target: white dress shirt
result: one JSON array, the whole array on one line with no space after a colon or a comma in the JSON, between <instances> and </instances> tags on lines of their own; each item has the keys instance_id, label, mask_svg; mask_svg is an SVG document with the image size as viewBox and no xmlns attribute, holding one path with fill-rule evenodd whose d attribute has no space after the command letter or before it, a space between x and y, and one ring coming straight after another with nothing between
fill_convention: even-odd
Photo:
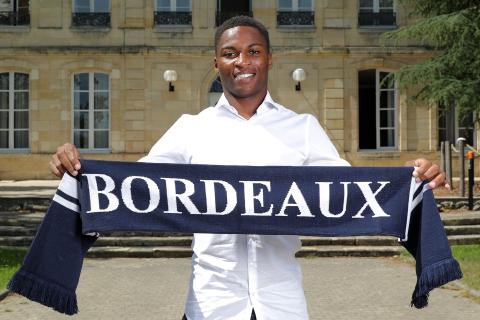
<instances>
[{"instance_id":1,"label":"white dress shirt","mask_svg":"<svg viewBox=\"0 0 480 320\"><path fill-rule=\"evenodd\" d=\"M253 307L258 320L277 319L287 320L308 319L300 269L294 255L301 245L298 236L280 235L205 234L195 234L193 242L192 273L185 311L188 320L225 320L230 319L249 320ZM197 115L183 115L177 121L153 147L148 155L140 160L147 162L197 164L274 166L279 165L297 166L308 165L328 166L349 164L340 158L335 148L314 116L307 114L298 114L276 103L268 94L251 119L243 119L223 95L215 106L207 108Z\"/></svg>"}]
</instances>

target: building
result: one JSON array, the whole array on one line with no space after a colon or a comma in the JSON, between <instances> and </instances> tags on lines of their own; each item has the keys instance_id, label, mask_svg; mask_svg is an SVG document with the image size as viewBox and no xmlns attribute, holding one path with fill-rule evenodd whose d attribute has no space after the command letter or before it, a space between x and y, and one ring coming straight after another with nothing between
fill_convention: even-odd
<instances>
[{"instance_id":1,"label":"building","mask_svg":"<svg viewBox=\"0 0 480 320\"><path fill-rule=\"evenodd\" d=\"M136 160L147 152L153 144L182 113L197 113L217 100L221 90L213 66L213 36L216 26L230 16L241 14L251 15L265 24L270 32L274 61L269 87L273 98L300 113L311 113L317 116L343 157L355 165L399 165L420 155L437 160L439 140L448 136L452 139L466 132L474 144L472 122L461 124L454 116L438 117L437 107L409 106L408 93L380 81L391 71L429 57L432 53L411 42L395 48L381 47L378 37L384 32L410 23L407 10L390 0L100 0L0 0L0 179L26 179L51 178L47 165L56 148L66 142L75 142L85 158L120 160ZM294 82L292 75L295 69L304 69L294 74L306 77L301 83ZM166 70L169 75L176 81L168 83L163 79Z\"/></svg>"}]
</instances>

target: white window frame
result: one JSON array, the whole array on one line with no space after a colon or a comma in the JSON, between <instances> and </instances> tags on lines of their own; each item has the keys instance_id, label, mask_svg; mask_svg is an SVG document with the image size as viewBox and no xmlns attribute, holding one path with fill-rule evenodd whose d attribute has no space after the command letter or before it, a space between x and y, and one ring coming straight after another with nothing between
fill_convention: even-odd
<instances>
[{"instance_id":1,"label":"white window frame","mask_svg":"<svg viewBox=\"0 0 480 320\"><path fill-rule=\"evenodd\" d=\"M24 148L15 148L14 141L14 135L15 131L28 131L28 146L30 146L30 140L29 136L30 132L30 83L27 90L16 90L14 87L14 82L15 74L27 74L30 82L30 74L23 72L17 72L11 71L9 72L0 72L9 74L9 90L0 90L0 91L4 92L8 92L9 99L8 116L8 130L1 130L4 131L8 131L9 139L7 148L0 148L0 152L5 151L28 151L30 147ZM17 129L13 126L15 125L14 120L15 111L19 111L28 112L28 129L23 128ZM29 96L27 104L27 109L15 109L14 101L15 99L15 92L28 92ZM4 112L5 112L5 109L0 109Z\"/></svg>"},{"instance_id":2,"label":"white window frame","mask_svg":"<svg viewBox=\"0 0 480 320\"><path fill-rule=\"evenodd\" d=\"M292 7L288 8L284 7L285 8L280 7L280 0L277 1L278 11L293 11L291 12L299 11L299 7L298 6L299 0L292 0ZM311 5L309 10L301 10L306 12L310 11L314 11L314 0L310 0Z\"/></svg>"},{"instance_id":3,"label":"white window frame","mask_svg":"<svg viewBox=\"0 0 480 320\"><path fill-rule=\"evenodd\" d=\"M380 0L373 0L373 7L361 7L360 5L360 1L358 1L359 10L360 9L364 9L368 10L371 9L373 13L379 13L380 11ZM395 14L396 11L396 5L395 0L394 0L392 5L392 9ZM386 8L391 8L389 7L383 7Z\"/></svg>"},{"instance_id":4,"label":"white window frame","mask_svg":"<svg viewBox=\"0 0 480 320\"><path fill-rule=\"evenodd\" d=\"M89 12L92 13L103 13L94 10L95 6L95 0L89 0ZM76 1L78 0L72 0L72 10L73 12L77 12L76 9ZM110 0L106 0L108 1L108 11L105 13L109 13L111 9L111 2Z\"/></svg>"},{"instance_id":5,"label":"white window frame","mask_svg":"<svg viewBox=\"0 0 480 320\"><path fill-rule=\"evenodd\" d=\"M88 131L88 148L81 148L77 146L80 150L93 153L97 152L99 153L110 152L111 140L111 77L108 72L98 71L86 71L84 72L77 72L72 75L71 86L71 108L72 112L71 123L71 139L72 143L76 142L74 136L76 131ZM94 100L94 93L96 92L94 89L94 73L106 74L108 77L108 109L100 109L103 111L108 111L108 129L94 129L94 115L95 111ZM88 121L89 125L89 129L75 129L75 91L75 76L84 73L88 73L89 83L88 90L89 98ZM94 148L94 135L95 131L108 131L108 148ZM84 92L84 90L76 90L79 92ZM101 92L105 92L105 90L96 90Z\"/></svg>"},{"instance_id":6,"label":"white window frame","mask_svg":"<svg viewBox=\"0 0 480 320\"><path fill-rule=\"evenodd\" d=\"M454 130L454 137L455 141L452 143L455 143L460 136L460 130L469 128L470 127L459 126L461 125L460 120L459 113L457 108L454 108L454 124L453 122ZM473 138L473 145L476 146L477 144L477 135L475 134L476 130L476 125L474 120L471 128L472 128L473 132L472 136ZM440 116L440 112L443 112L447 109L443 107L437 107L437 126L438 124L438 117ZM439 126L436 131L445 130L445 135L447 135L448 131L448 123L446 126L441 128ZM476 112L474 112L472 116L473 116L473 119L476 119ZM448 117L448 114L445 114L445 117ZM440 139L440 135L438 134L439 139ZM448 118L446 121L448 122ZM439 143L441 142L440 140Z\"/></svg>"},{"instance_id":7,"label":"white window frame","mask_svg":"<svg viewBox=\"0 0 480 320\"><path fill-rule=\"evenodd\" d=\"M382 89L380 83L380 73L390 73L391 71L376 69L376 107L375 105L376 113L376 150L396 150L398 145L398 113L397 90L397 86L395 82L393 88L386 88ZM394 112L394 116L393 127L380 127L380 111L382 110L390 111L393 110ZM394 134L394 145L385 147L380 146L380 132L383 130L393 130ZM380 100L381 92L387 92L393 90L394 96L393 100L394 104L393 108L380 108Z\"/></svg>"},{"instance_id":8,"label":"white window frame","mask_svg":"<svg viewBox=\"0 0 480 320\"><path fill-rule=\"evenodd\" d=\"M170 0L170 9L166 12L192 12L192 0L189 0L189 10L187 11L177 11L177 4L176 6L177 0ZM155 11L166 11L164 10L160 10L159 5L158 7L159 1L157 0L155 0Z\"/></svg>"}]
</instances>

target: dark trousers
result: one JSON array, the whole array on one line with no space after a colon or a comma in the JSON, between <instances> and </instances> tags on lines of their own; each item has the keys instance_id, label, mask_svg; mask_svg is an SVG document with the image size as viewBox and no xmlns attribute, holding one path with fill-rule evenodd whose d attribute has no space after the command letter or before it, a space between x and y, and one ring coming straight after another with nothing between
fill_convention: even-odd
<instances>
[{"instance_id":1,"label":"dark trousers","mask_svg":"<svg viewBox=\"0 0 480 320\"><path fill-rule=\"evenodd\" d=\"M251 319L249 320L256 320L256 316L254 311L252 308L252 312ZM185 317L185 313L182 318L182 320L188 320L186 316Z\"/></svg>"}]
</instances>

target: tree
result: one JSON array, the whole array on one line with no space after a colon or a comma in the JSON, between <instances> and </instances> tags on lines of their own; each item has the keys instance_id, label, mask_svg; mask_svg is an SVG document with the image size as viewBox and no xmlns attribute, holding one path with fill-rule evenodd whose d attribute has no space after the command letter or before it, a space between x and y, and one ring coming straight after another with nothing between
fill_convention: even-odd
<instances>
[{"instance_id":1,"label":"tree","mask_svg":"<svg viewBox=\"0 0 480 320\"><path fill-rule=\"evenodd\" d=\"M477 118L480 112L480 0L398 0L410 10L411 14L419 18L415 23L387 33L382 36L382 41L385 45L390 44L397 45L404 40L416 40L421 44L436 51L433 57L422 62L404 67L392 74L399 87L419 86L420 90L413 96L413 100L420 100L428 103L457 108L461 117L477 110Z\"/></svg>"}]
</instances>

